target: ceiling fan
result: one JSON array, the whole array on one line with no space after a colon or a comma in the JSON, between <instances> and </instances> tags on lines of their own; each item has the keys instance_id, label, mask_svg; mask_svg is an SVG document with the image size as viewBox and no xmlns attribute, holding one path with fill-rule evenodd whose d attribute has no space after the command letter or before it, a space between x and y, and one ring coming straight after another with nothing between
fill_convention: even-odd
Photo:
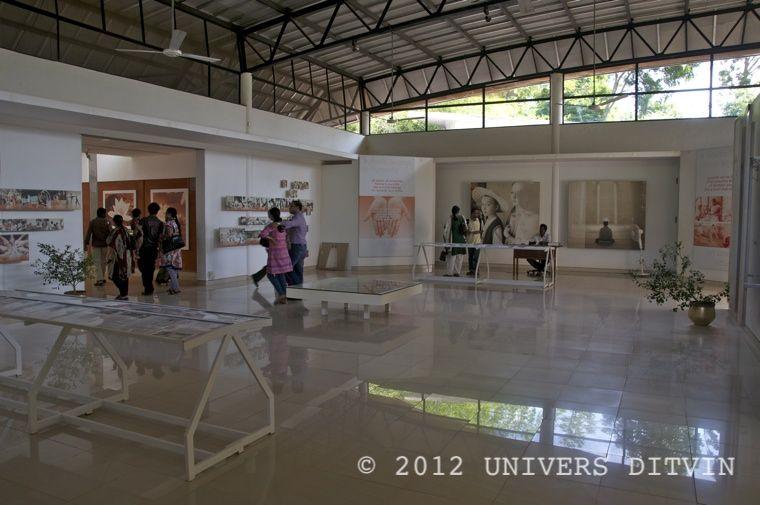
<instances>
[{"instance_id":1,"label":"ceiling fan","mask_svg":"<svg viewBox=\"0 0 760 505\"><path fill-rule=\"evenodd\" d=\"M162 54L171 58L183 57L199 61L210 63L221 61L220 58L215 58L193 54L183 53L180 48L187 34L185 31L180 30L175 28L175 13L174 0L171 1L171 22L172 34L168 48L161 50L123 49L115 49L120 52Z\"/></svg>"},{"instance_id":2,"label":"ceiling fan","mask_svg":"<svg viewBox=\"0 0 760 505\"><path fill-rule=\"evenodd\" d=\"M386 123L392 125L402 121L407 121L425 119L425 116L414 117L398 118L394 117L394 99L395 77L397 69L394 63L394 57L395 53L394 49L394 35L392 29L390 33L391 39L391 80L390 99L391 105L390 116L386 119Z\"/></svg>"}]
</instances>

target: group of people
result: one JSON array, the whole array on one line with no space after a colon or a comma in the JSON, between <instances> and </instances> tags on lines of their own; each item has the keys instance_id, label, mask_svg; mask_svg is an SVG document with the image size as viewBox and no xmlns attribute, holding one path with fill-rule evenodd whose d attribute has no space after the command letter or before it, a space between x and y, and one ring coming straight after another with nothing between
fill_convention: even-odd
<instances>
[{"instance_id":1,"label":"group of people","mask_svg":"<svg viewBox=\"0 0 760 505\"><path fill-rule=\"evenodd\" d=\"M258 287L260 281L266 276L274 287L277 296L274 304L287 304L287 286L302 284L304 260L308 255L306 234L309 230L303 212L303 203L299 200L294 200L289 207L290 218L286 220L282 219L279 207L273 207L268 210L268 216L271 221L260 233L260 243L267 249L267 265L252 275L253 282Z\"/></svg>"},{"instance_id":2,"label":"group of people","mask_svg":"<svg viewBox=\"0 0 760 505\"><path fill-rule=\"evenodd\" d=\"M489 226L489 221L483 219L481 209L473 208L470 219L465 219L461 214L460 206L454 205L448 218L444 225L443 241L452 244L468 244L472 245L502 243L501 239L493 241L494 226ZM479 259L480 250L472 247L452 247L445 253L446 259L447 271L444 275L448 277L460 277L465 255L468 255L468 270L467 275L475 275ZM527 243L531 245L546 245L552 241L546 224L540 224L538 232ZM529 262L538 273L543 272L546 266L545 260L529 259Z\"/></svg>"},{"instance_id":3,"label":"group of people","mask_svg":"<svg viewBox=\"0 0 760 505\"><path fill-rule=\"evenodd\" d=\"M165 222L158 217L160 206L153 201L147 208L149 216L141 218L142 212L136 208L131 211L131 221L127 227L123 216L115 215L109 220L106 209L101 207L97 209L95 218L90 221L85 237L85 249L94 258L96 278L95 286L104 286L108 277L118 289L119 294L115 299L124 300L128 299L129 278L138 267L142 276L143 295L148 296L154 294L154 276L157 267L164 269L168 277L168 294L180 294L179 273L182 269L182 261L181 250L184 245L181 226L178 219L176 208L170 207L165 211Z\"/></svg>"}]
</instances>

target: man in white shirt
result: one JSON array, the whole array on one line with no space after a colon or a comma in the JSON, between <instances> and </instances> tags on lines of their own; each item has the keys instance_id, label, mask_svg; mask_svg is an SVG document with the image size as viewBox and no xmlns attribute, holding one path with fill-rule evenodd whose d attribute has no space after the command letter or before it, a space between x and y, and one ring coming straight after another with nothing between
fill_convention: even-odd
<instances>
[{"instance_id":1,"label":"man in white shirt","mask_svg":"<svg viewBox=\"0 0 760 505\"><path fill-rule=\"evenodd\" d=\"M546 224L540 224L539 229L539 233L532 237L529 242L530 245L547 245L552 241ZM543 273L546 266L546 261L542 259L541 260L533 259L527 259L531 266L535 269L537 273L536 275Z\"/></svg>"}]
</instances>

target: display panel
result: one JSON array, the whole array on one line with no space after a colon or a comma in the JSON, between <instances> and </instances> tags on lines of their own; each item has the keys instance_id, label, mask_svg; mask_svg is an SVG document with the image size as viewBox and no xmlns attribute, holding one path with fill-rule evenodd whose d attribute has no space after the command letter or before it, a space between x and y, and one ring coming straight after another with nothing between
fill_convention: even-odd
<instances>
[{"instance_id":1,"label":"display panel","mask_svg":"<svg viewBox=\"0 0 760 505\"><path fill-rule=\"evenodd\" d=\"M280 208L281 212L286 213L290 204L294 199L274 197L240 196L224 196L222 199L222 209L228 211L248 211L265 212L274 207ZM303 213L310 216L314 210L314 201L301 199L303 206Z\"/></svg>"},{"instance_id":2,"label":"display panel","mask_svg":"<svg viewBox=\"0 0 760 505\"><path fill-rule=\"evenodd\" d=\"M600 181L573 181L568 183L568 223L567 246L575 248L620 249L629 249L638 250L645 246L646 218L646 181L624 181L602 180ZM641 236L641 246L638 240Z\"/></svg>"},{"instance_id":3,"label":"display panel","mask_svg":"<svg viewBox=\"0 0 760 505\"><path fill-rule=\"evenodd\" d=\"M258 245L261 230L253 230L240 227L231 227L227 228L218 228L218 239L219 247L234 247L252 245Z\"/></svg>"},{"instance_id":4,"label":"display panel","mask_svg":"<svg viewBox=\"0 0 760 505\"><path fill-rule=\"evenodd\" d=\"M177 214L185 244L182 250L190 250L191 239L190 234L190 227L188 226L189 206L189 190L186 188L174 188L170 189L150 189L150 200L160 205L158 216L162 221L166 221L166 210L172 206L177 210Z\"/></svg>"},{"instance_id":5,"label":"display panel","mask_svg":"<svg viewBox=\"0 0 760 505\"><path fill-rule=\"evenodd\" d=\"M13 219L0 219L0 231L5 232L27 232L50 231L58 231L63 230L63 219L57 218L50 219L46 218L30 219L15 218Z\"/></svg>"},{"instance_id":6,"label":"display panel","mask_svg":"<svg viewBox=\"0 0 760 505\"><path fill-rule=\"evenodd\" d=\"M122 216L125 224L130 224L132 220L131 212L137 205L137 192L134 190L104 190L102 193L102 206L107 210L107 216L112 220L116 214Z\"/></svg>"},{"instance_id":7,"label":"display panel","mask_svg":"<svg viewBox=\"0 0 760 505\"><path fill-rule=\"evenodd\" d=\"M12 189L4 188L0 190L0 210L36 211L77 210L81 208L81 191L27 189Z\"/></svg>"},{"instance_id":8,"label":"display panel","mask_svg":"<svg viewBox=\"0 0 760 505\"><path fill-rule=\"evenodd\" d=\"M526 244L538 233L540 221L539 215L540 205L540 183L531 181L489 181L470 183L471 210L480 209L484 221L483 232L483 244Z\"/></svg>"},{"instance_id":9,"label":"display panel","mask_svg":"<svg viewBox=\"0 0 760 505\"><path fill-rule=\"evenodd\" d=\"M415 167L413 159L378 156L380 157L363 157L360 164L360 177L358 207L359 219L359 257L384 257L409 256L413 253L415 228Z\"/></svg>"},{"instance_id":10,"label":"display panel","mask_svg":"<svg viewBox=\"0 0 760 505\"><path fill-rule=\"evenodd\" d=\"M29 261L29 234L0 234L0 264L20 263Z\"/></svg>"}]
</instances>

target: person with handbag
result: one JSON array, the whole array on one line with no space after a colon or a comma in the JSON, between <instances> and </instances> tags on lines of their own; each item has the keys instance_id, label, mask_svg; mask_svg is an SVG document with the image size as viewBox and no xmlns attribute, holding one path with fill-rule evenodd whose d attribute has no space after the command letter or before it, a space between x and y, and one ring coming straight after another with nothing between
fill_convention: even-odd
<instances>
[{"instance_id":1,"label":"person with handbag","mask_svg":"<svg viewBox=\"0 0 760 505\"><path fill-rule=\"evenodd\" d=\"M272 222L263 229L260 234L261 243L267 248L267 276L274 287L277 295L275 304L286 304L287 300L286 291L287 287L286 274L293 271L292 264L288 250L286 230L282 222L279 208L273 207L268 210L268 215Z\"/></svg>"},{"instance_id":2,"label":"person with handbag","mask_svg":"<svg viewBox=\"0 0 760 505\"><path fill-rule=\"evenodd\" d=\"M128 294L129 278L132 272L132 268L134 257L134 250L133 241L131 241L121 215L115 215L113 218L114 227L106 240L108 247L108 257L107 262L109 270L109 277L114 283L119 291L119 295L115 298L118 300L128 300Z\"/></svg>"},{"instance_id":3,"label":"person with handbag","mask_svg":"<svg viewBox=\"0 0 760 505\"><path fill-rule=\"evenodd\" d=\"M178 278L179 278L179 272L183 269L181 250L185 244L182 238L181 227L177 217L177 210L173 207L169 207L165 212L166 219L164 230L160 244L160 267L165 268L169 276L169 288L168 293L172 295L180 293Z\"/></svg>"},{"instance_id":4,"label":"person with handbag","mask_svg":"<svg viewBox=\"0 0 760 505\"><path fill-rule=\"evenodd\" d=\"M466 243L468 230L466 222L460 213L460 206L454 205L448 220L444 226L443 241L449 243ZM462 265L467 252L466 248L462 247L452 247L449 251L446 258L447 268L447 272L445 276L450 277L452 276L457 277L461 276Z\"/></svg>"}]
</instances>

